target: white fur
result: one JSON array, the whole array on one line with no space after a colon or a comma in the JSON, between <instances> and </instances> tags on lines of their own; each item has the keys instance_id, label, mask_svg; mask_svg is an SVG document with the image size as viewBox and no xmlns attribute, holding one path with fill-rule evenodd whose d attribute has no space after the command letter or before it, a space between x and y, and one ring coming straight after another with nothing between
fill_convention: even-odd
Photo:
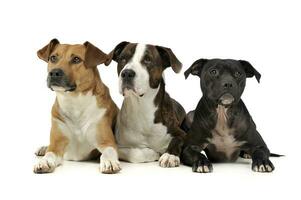
<instances>
[{"instance_id":1,"label":"white fur","mask_svg":"<svg viewBox=\"0 0 301 200\"><path fill-rule=\"evenodd\" d=\"M47 152L44 157L40 159L36 165L34 167L34 172L37 173L49 173L54 171L54 169L62 163L62 158L58 156L51 152Z\"/></svg>"},{"instance_id":2,"label":"white fur","mask_svg":"<svg viewBox=\"0 0 301 200\"><path fill-rule=\"evenodd\" d=\"M271 166L269 165L264 165L262 164L258 166L257 165L253 167L255 168L251 169L256 172L272 172L273 170Z\"/></svg>"},{"instance_id":3,"label":"white fur","mask_svg":"<svg viewBox=\"0 0 301 200\"><path fill-rule=\"evenodd\" d=\"M116 151L113 147L106 147L103 151L101 156L100 159L100 171L103 173L112 173L118 171L120 171L120 164L118 159L118 155Z\"/></svg>"},{"instance_id":4,"label":"white fur","mask_svg":"<svg viewBox=\"0 0 301 200\"><path fill-rule=\"evenodd\" d=\"M100 131L97 126L100 121L104 115L106 111L106 109L98 107L96 97L90 93L84 95L80 94L77 96L73 96L68 93L62 92L57 92L57 99L59 104L60 112L61 116L64 118L64 122L57 120L58 125L64 135L68 138L69 142L65 150L64 159L69 160L73 160L77 161L89 159L88 157L90 153L93 149L97 148L96 139L96 135L97 131Z\"/></svg>"},{"instance_id":5,"label":"white fur","mask_svg":"<svg viewBox=\"0 0 301 200\"><path fill-rule=\"evenodd\" d=\"M180 159L179 157L168 153L164 153L160 158L159 161L159 165L162 167L176 167L180 165Z\"/></svg>"},{"instance_id":6,"label":"white fur","mask_svg":"<svg viewBox=\"0 0 301 200\"><path fill-rule=\"evenodd\" d=\"M228 127L227 122L227 109L223 106L219 105L217 109L218 116L217 123L215 128L212 132L212 138L208 139L210 143L214 144L218 152L223 152L229 159L233 153L243 144L246 142L236 141L233 135L233 130Z\"/></svg>"},{"instance_id":7,"label":"white fur","mask_svg":"<svg viewBox=\"0 0 301 200\"><path fill-rule=\"evenodd\" d=\"M209 167L205 165L203 166L199 166L196 171L196 172L201 173L209 173L210 171Z\"/></svg>"},{"instance_id":8,"label":"white fur","mask_svg":"<svg viewBox=\"0 0 301 200\"><path fill-rule=\"evenodd\" d=\"M167 127L160 123L154 123L155 113L157 108L154 104L154 99L159 89L152 89L142 97L138 97L134 95L130 95L129 97L125 98L120 112L117 119L116 138L119 147L128 148L149 148L161 154L165 152L172 137L167 133ZM128 161L131 158L122 158ZM146 160L142 162L146 162L148 158L145 158Z\"/></svg>"},{"instance_id":9,"label":"white fur","mask_svg":"<svg viewBox=\"0 0 301 200\"><path fill-rule=\"evenodd\" d=\"M38 156L44 156L46 152L48 147L46 146L42 146L40 147L35 151L35 155Z\"/></svg>"},{"instance_id":10,"label":"white fur","mask_svg":"<svg viewBox=\"0 0 301 200\"><path fill-rule=\"evenodd\" d=\"M152 149L148 148L133 148L123 147L119 147L118 151L120 159L123 160L125 160L129 162L134 163L150 162L158 160L160 156L160 154Z\"/></svg>"}]
</instances>

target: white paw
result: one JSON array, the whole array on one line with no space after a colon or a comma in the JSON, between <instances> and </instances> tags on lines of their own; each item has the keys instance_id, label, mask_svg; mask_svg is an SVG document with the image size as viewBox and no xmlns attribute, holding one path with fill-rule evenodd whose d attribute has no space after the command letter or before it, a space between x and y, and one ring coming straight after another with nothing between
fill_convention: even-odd
<instances>
[{"instance_id":1,"label":"white paw","mask_svg":"<svg viewBox=\"0 0 301 200\"><path fill-rule=\"evenodd\" d=\"M118 159L118 155L115 149L111 147L108 147L104 149L100 158L100 170L102 173L111 174L119 172L121 169L120 164Z\"/></svg>"},{"instance_id":2,"label":"white paw","mask_svg":"<svg viewBox=\"0 0 301 200\"><path fill-rule=\"evenodd\" d=\"M178 167L180 164L180 159L179 157L168 153L164 153L160 158L159 160L159 164L160 166L165 168L168 167Z\"/></svg>"},{"instance_id":3,"label":"white paw","mask_svg":"<svg viewBox=\"0 0 301 200\"><path fill-rule=\"evenodd\" d=\"M102 173L111 174L119 172L121 169L119 161L116 159L110 159L102 158L102 157L101 155L100 164L100 170Z\"/></svg>"},{"instance_id":4,"label":"white paw","mask_svg":"<svg viewBox=\"0 0 301 200\"><path fill-rule=\"evenodd\" d=\"M46 152L48 147L46 146L42 146L38 148L35 153L36 156L44 156Z\"/></svg>"},{"instance_id":5,"label":"white paw","mask_svg":"<svg viewBox=\"0 0 301 200\"><path fill-rule=\"evenodd\" d=\"M43 158L41 159L40 159L38 163L34 166L34 173L49 173L53 172L56 166L55 163L50 160Z\"/></svg>"}]
</instances>

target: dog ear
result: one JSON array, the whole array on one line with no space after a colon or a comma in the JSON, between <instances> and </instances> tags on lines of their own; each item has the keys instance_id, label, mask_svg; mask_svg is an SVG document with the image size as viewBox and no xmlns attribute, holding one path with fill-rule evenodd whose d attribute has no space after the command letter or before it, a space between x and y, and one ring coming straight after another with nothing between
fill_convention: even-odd
<instances>
[{"instance_id":1,"label":"dog ear","mask_svg":"<svg viewBox=\"0 0 301 200\"><path fill-rule=\"evenodd\" d=\"M116 61L116 60L122 51L126 46L126 45L130 43L128 42L124 41L120 43L109 53L106 61L105 64L107 67L111 62L112 60Z\"/></svg>"},{"instance_id":2,"label":"dog ear","mask_svg":"<svg viewBox=\"0 0 301 200\"><path fill-rule=\"evenodd\" d=\"M51 53L54 49L57 44L59 44L59 41L56 39L52 39L49 43L37 52L37 55L40 59L46 61L44 62L48 62L49 58L49 57Z\"/></svg>"},{"instance_id":3,"label":"dog ear","mask_svg":"<svg viewBox=\"0 0 301 200\"><path fill-rule=\"evenodd\" d=\"M157 49L161 57L163 62L163 66L164 68L171 67L175 73L179 73L181 71L182 65L182 64L177 58L170 48L168 48L160 46L156 46Z\"/></svg>"},{"instance_id":4,"label":"dog ear","mask_svg":"<svg viewBox=\"0 0 301 200\"><path fill-rule=\"evenodd\" d=\"M261 74L247 61L243 60L239 60L240 63L244 69L247 78L253 77L255 74L256 79L258 82L258 83L260 82Z\"/></svg>"},{"instance_id":5,"label":"dog ear","mask_svg":"<svg viewBox=\"0 0 301 200\"><path fill-rule=\"evenodd\" d=\"M98 48L89 42L87 40L84 44L84 45L86 48L85 58L84 63L86 67L96 67L96 66L105 62L107 58L107 54L106 54L103 52Z\"/></svg>"},{"instance_id":6,"label":"dog ear","mask_svg":"<svg viewBox=\"0 0 301 200\"><path fill-rule=\"evenodd\" d=\"M185 78L186 80L190 74L199 76L200 78L201 72L202 71L204 64L209 60L207 59L200 59L196 61L184 72Z\"/></svg>"}]
</instances>

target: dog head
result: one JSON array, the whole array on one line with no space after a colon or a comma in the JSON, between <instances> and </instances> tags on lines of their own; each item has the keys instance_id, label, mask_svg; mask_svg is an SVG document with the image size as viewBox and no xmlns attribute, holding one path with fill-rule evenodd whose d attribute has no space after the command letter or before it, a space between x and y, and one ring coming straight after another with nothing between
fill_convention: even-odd
<instances>
[{"instance_id":1,"label":"dog head","mask_svg":"<svg viewBox=\"0 0 301 200\"><path fill-rule=\"evenodd\" d=\"M55 91L66 92L73 92L77 91L80 92L86 90L94 83L95 79L98 75L96 66L105 62L107 55L87 41L83 44L70 45L68 44L60 44L57 39L53 39L44 47L37 52L38 57L48 63L48 71L47 84L50 89Z\"/></svg>"},{"instance_id":2,"label":"dog head","mask_svg":"<svg viewBox=\"0 0 301 200\"><path fill-rule=\"evenodd\" d=\"M241 60L221 59L200 59L195 61L189 69L184 72L186 78L191 74L199 76L201 80L201 88L204 96L210 100L218 104L226 106L237 103L240 99L245 87L246 82L246 78L249 78L255 76L259 83L261 75L248 61Z\"/></svg>"},{"instance_id":3,"label":"dog head","mask_svg":"<svg viewBox=\"0 0 301 200\"><path fill-rule=\"evenodd\" d=\"M152 45L148 45L125 42L122 42L116 46L112 52L108 55L108 59L105 65L109 65L112 60L116 61L118 64L119 88L120 93L126 97L131 94L133 94L138 97L141 97L145 94L152 89L158 88L163 78L163 72L167 67L172 67L173 71L177 73L181 70L182 65L174 54L171 49L165 47Z\"/></svg>"}]
</instances>

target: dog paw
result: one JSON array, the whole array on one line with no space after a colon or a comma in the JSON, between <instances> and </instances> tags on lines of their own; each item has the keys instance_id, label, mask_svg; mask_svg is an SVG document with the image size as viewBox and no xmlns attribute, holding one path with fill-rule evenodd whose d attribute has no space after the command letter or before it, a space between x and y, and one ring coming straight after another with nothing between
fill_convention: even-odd
<instances>
[{"instance_id":1,"label":"dog paw","mask_svg":"<svg viewBox=\"0 0 301 200\"><path fill-rule=\"evenodd\" d=\"M209 173L213 171L213 167L210 161L206 158L207 159L203 158L197 161L193 164L192 169L193 172L202 173Z\"/></svg>"},{"instance_id":2,"label":"dog paw","mask_svg":"<svg viewBox=\"0 0 301 200\"><path fill-rule=\"evenodd\" d=\"M114 159L110 159L102 158L101 156L100 163L100 170L102 173L109 174L113 174L119 172L121 169L119 161Z\"/></svg>"},{"instance_id":3,"label":"dog paw","mask_svg":"<svg viewBox=\"0 0 301 200\"><path fill-rule=\"evenodd\" d=\"M166 168L169 167L178 167L180 164L180 159L179 157L168 153L165 153L160 157L159 162L159 166Z\"/></svg>"},{"instance_id":4,"label":"dog paw","mask_svg":"<svg viewBox=\"0 0 301 200\"><path fill-rule=\"evenodd\" d=\"M102 173L109 174L113 174L118 172L121 170L117 152L113 147L108 147L104 149L100 158L100 170Z\"/></svg>"},{"instance_id":5,"label":"dog paw","mask_svg":"<svg viewBox=\"0 0 301 200\"><path fill-rule=\"evenodd\" d=\"M270 160L268 159L264 160L258 159L257 160L253 160L252 166L252 170L256 172L271 172L275 169L274 166Z\"/></svg>"},{"instance_id":6,"label":"dog paw","mask_svg":"<svg viewBox=\"0 0 301 200\"><path fill-rule=\"evenodd\" d=\"M42 146L38 148L35 153L36 156L44 156L46 153L48 147L46 146Z\"/></svg>"},{"instance_id":7,"label":"dog paw","mask_svg":"<svg viewBox=\"0 0 301 200\"><path fill-rule=\"evenodd\" d=\"M251 155L243 151L240 153L240 157L246 159L251 159L252 158Z\"/></svg>"},{"instance_id":8,"label":"dog paw","mask_svg":"<svg viewBox=\"0 0 301 200\"><path fill-rule=\"evenodd\" d=\"M56 166L54 162L48 161L50 160L45 159L41 158L43 159L40 159L38 163L34 166L34 173L39 173L37 174L44 173L50 173L54 171Z\"/></svg>"}]
</instances>

